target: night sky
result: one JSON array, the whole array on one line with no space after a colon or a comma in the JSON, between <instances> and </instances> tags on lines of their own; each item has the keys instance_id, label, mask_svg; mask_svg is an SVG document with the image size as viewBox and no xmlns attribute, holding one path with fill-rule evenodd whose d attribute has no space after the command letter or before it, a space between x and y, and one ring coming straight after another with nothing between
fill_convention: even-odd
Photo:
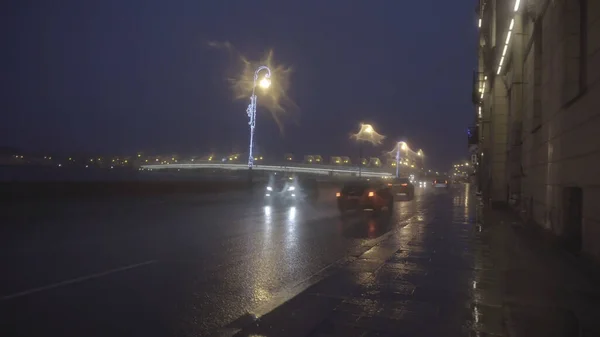
<instances>
[{"instance_id":1,"label":"night sky","mask_svg":"<svg viewBox=\"0 0 600 337\"><path fill-rule=\"evenodd\" d=\"M293 68L288 94L300 108L295 119L286 118L283 133L267 112L259 106L257 126L257 144L265 154L278 155L288 152L297 154L356 155L357 147L349 138L350 133L358 130L360 121L372 123L378 132L387 136L383 146L365 146L365 153L375 155L393 148L394 141L405 140L415 150L422 148L430 165L441 168L467 155L466 128L472 121L471 82L476 60L477 28L473 1L422 0L416 1L380 0L234 0L203 1L113 0L93 1L71 0L16 0L4 8L1 22L3 50L0 59L3 68L1 82L0 146L12 146L30 150L69 152L124 153L141 150L151 153L207 153L212 150L227 152L246 149L248 140L246 108L248 100L235 100L227 79L242 71L238 61L223 51L208 47L210 41L229 42L249 60L259 61L269 49L273 49L275 63Z\"/></svg>"}]
</instances>

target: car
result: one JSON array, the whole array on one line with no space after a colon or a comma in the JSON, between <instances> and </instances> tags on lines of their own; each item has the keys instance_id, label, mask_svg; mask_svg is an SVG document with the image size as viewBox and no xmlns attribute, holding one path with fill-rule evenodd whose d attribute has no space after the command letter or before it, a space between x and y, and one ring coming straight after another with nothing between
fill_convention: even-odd
<instances>
[{"instance_id":1,"label":"car","mask_svg":"<svg viewBox=\"0 0 600 337\"><path fill-rule=\"evenodd\" d=\"M349 210L371 210L377 213L386 210L393 213L394 200L391 187L382 181L359 180L346 183L339 192L336 193L337 205L340 212L344 213Z\"/></svg>"},{"instance_id":2,"label":"car","mask_svg":"<svg viewBox=\"0 0 600 337\"><path fill-rule=\"evenodd\" d=\"M436 188L448 188L449 186L449 182L447 178L436 178L433 182L432 186Z\"/></svg>"},{"instance_id":3,"label":"car","mask_svg":"<svg viewBox=\"0 0 600 337\"><path fill-rule=\"evenodd\" d=\"M270 177L265 189L264 198L266 203L270 204L273 203L294 203L300 201L315 201L318 197L318 184L316 179L305 178L303 179L296 176L278 176L274 175Z\"/></svg>"},{"instance_id":4,"label":"car","mask_svg":"<svg viewBox=\"0 0 600 337\"><path fill-rule=\"evenodd\" d=\"M414 184L410 180L409 178L395 178L392 182L388 183L389 188L390 187L394 197L397 198L404 198L410 200L414 199L415 188Z\"/></svg>"}]
</instances>

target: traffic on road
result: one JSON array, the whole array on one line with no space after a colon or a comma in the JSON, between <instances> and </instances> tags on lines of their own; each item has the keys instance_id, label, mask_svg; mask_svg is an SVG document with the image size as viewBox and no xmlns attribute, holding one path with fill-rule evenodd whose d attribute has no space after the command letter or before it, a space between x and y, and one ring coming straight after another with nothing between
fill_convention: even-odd
<instances>
[{"instance_id":1,"label":"traffic on road","mask_svg":"<svg viewBox=\"0 0 600 337\"><path fill-rule=\"evenodd\" d=\"M261 198L249 198L248 194L236 193L214 204L192 196L179 196L93 201L64 201L43 209L16 210L5 216L10 226L4 228L0 240L1 259L0 266L5 272L0 281L0 321L10 335L45 336L50 330L55 335L68 336L101 335L121 336L130 335L131 331L148 336L183 335L190 336L210 334L265 305L275 305L296 295L294 289L305 281L318 279L324 270L333 270L337 264L375 245L382 237L439 208L453 207L451 193L464 193L464 186L446 194L428 193L427 189L415 190L414 199L407 201L396 201L385 181L367 181L343 186L317 187L314 181L283 177L267 184L264 194L298 192L309 198L292 203L267 203ZM362 189L361 197L378 200L369 205L389 216L380 216L368 211L350 212L350 203L340 204L340 191L345 195L353 188ZM340 217L340 207L351 215ZM370 196L372 186L378 195Z\"/></svg>"}]
</instances>

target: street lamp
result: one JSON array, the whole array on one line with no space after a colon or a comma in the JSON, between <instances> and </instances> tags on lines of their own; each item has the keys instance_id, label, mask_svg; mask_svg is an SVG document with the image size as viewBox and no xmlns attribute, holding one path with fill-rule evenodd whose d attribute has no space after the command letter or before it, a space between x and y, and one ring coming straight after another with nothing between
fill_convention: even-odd
<instances>
[{"instance_id":1,"label":"street lamp","mask_svg":"<svg viewBox=\"0 0 600 337\"><path fill-rule=\"evenodd\" d=\"M420 164L422 169L423 169L425 165L424 164L424 153L422 149L419 149L417 153L417 155L420 159Z\"/></svg>"},{"instance_id":2,"label":"street lamp","mask_svg":"<svg viewBox=\"0 0 600 337\"><path fill-rule=\"evenodd\" d=\"M385 137L385 136L378 134L374 129L372 125L368 124L361 124L359 132L354 134L350 137L356 139L359 143L359 179L362 175L362 142L364 141L369 142L375 145L381 144L381 142Z\"/></svg>"},{"instance_id":3,"label":"street lamp","mask_svg":"<svg viewBox=\"0 0 600 337\"><path fill-rule=\"evenodd\" d=\"M407 143L402 141L403 142L398 142L396 146L396 175L397 179L399 176L400 156L400 150L404 151L405 153L405 157L407 157L408 147Z\"/></svg>"},{"instance_id":4,"label":"street lamp","mask_svg":"<svg viewBox=\"0 0 600 337\"><path fill-rule=\"evenodd\" d=\"M359 142L359 179L362 175L362 169L363 161L362 163L363 157L362 159L363 153L362 142ZM371 137L374 131L373 127L370 125L365 125L364 133L365 132L368 136L366 137Z\"/></svg>"},{"instance_id":5,"label":"street lamp","mask_svg":"<svg viewBox=\"0 0 600 337\"><path fill-rule=\"evenodd\" d=\"M250 98L250 103L248 106L246 111L249 118L250 134L248 165L250 172L250 179L252 179L251 173L254 165L253 149L254 147L254 135L256 124L256 113L257 97L255 93L257 82L261 88L266 89L271 85L271 70L266 66L261 66L256 69L254 75L253 82L252 95ZM258 82L259 74L263 70L267 71L266 72L265 76Z\"/></svg>"}]
</instances>

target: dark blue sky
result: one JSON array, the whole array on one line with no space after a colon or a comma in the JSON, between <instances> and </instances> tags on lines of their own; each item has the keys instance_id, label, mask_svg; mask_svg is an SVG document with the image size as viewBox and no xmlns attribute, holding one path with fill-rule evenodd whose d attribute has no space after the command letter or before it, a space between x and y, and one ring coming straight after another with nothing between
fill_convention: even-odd
<instances>
[{"instance_id":1,"label":"dark blue sky","mask_svg":"<svg viewBox=\"0 0 600 337\"><path fill-rule=\"evenodd\" d=\"M226 152L234 148L245 149L248 139L246 101L235 101L226 79L239 69L224 53L207 47L207 41L229 41L248 58L258 60L271 47L274 51L275 62L293 67L289 94L300 108L298 122L287 121L283 135L268 114L259 110L257 143L268 153L310 153L352 155L357 151L349 136L363 122L372 122L378 131L388 137L383 146L366 150L372 154L392 148L395 140L406 140L413 149L423 148L430 163L440 168L459 158L466 157L466 127L472 121L471 76L476 60L476 28L473 1L421 0L415 1L373 0L325 0L286 1L278 0L160 1L156 0L50 1L20 0L5 8L1 22L3 51L0 59L3 66L1 91L0 144L36 150L111 152L121 153L129 151L207 153L211 148Z\"/></svg>"}]
</instances>

